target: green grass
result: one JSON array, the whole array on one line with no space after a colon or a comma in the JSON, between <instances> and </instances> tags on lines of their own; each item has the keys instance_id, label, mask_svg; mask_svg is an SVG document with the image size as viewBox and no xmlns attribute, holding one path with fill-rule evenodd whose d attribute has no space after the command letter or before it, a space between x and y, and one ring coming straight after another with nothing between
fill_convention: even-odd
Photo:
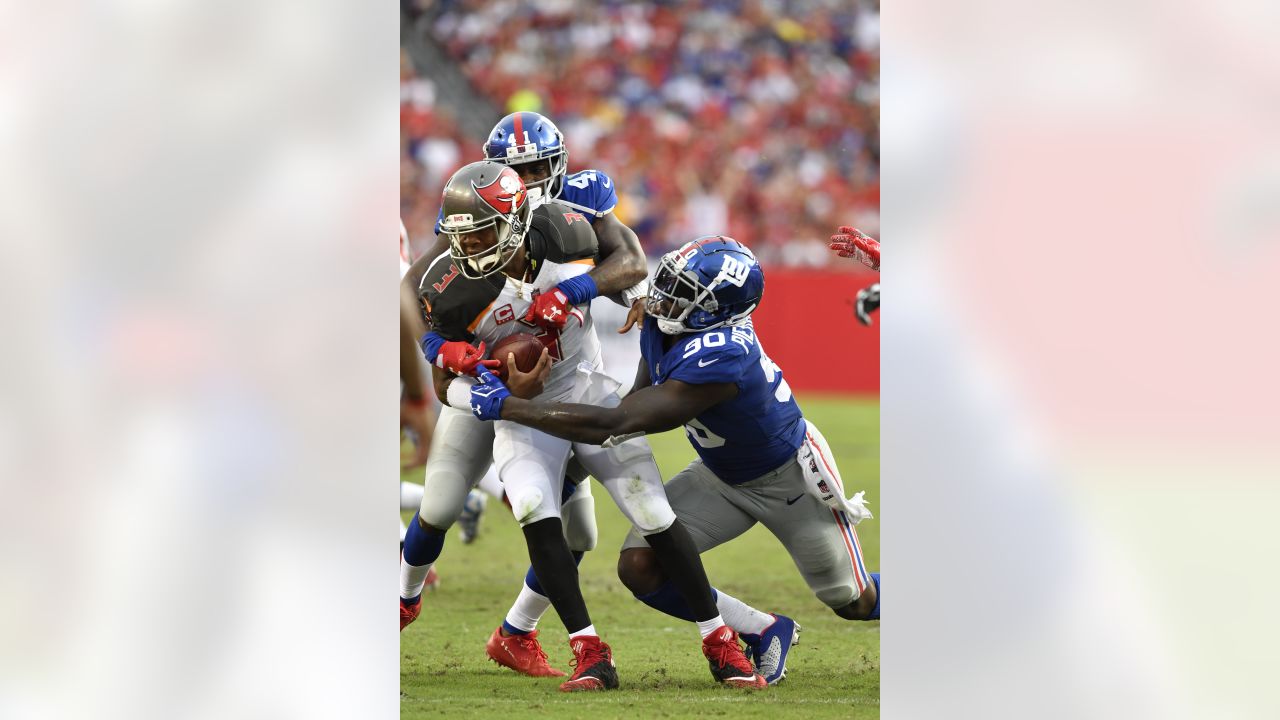
<instances>
[{"instance_id":1,"label":"green grass","mask_svg":"<svg viewBox=\"0 0 1280 720\"><path fill-rule=\"evenodd\" d=\"M564 694L557 691L558 680L526 678L488 661L483 645L514 599L528 564L520 530L504 506L491 502L476 542L463 546L451 533L437 567L442 577L441 590L425 597L422 617L401 634L401 718L526 716L588 719L709 717L756 718L870 718L879 716L879 622L848 622L837 617L811 594L783 547L761 526L702 556L712 583L757 608L789 614L805 628L790 658L785 682L760 692L728 690L714 684L702 656L696 628L651 609L635 600L618 582L613 568L628 525L605 492L593 487L600 535L598 547L584 558L580 572L582 589L596 627L613 649L622 688L613 692ZM865 489L873 512L879 508L879 409L877 400L800 398L807 418L822 430L832 448L850 493ZM681 430L649 438L664 477L669 479L694 456ZM564 628L552 610L541 622L541 639L553 666L566 670L571 656ZM879 517L857 527L869 569L879 570Z\"/></svg>"}]
</instances>

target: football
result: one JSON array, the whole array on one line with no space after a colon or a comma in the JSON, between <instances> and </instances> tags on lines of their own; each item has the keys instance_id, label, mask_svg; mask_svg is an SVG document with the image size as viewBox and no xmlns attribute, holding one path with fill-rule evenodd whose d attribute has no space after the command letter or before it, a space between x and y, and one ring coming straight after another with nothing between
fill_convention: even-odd
<instances>
[{"instance_id":1,"label":"football","mask_svg":"<svg viewBox=\"0 0 1280 720\"><path fill-rule=\"evenodd\" d=\"M544 348L544 344L531 334L522 332L510 335L499 340L491 349L490 358L499 360L503 363L493 372L503 381L507 381L507 353L514 353L516 366L523 372L531 371L537 363Z\"/></svg>"}]
</instances>

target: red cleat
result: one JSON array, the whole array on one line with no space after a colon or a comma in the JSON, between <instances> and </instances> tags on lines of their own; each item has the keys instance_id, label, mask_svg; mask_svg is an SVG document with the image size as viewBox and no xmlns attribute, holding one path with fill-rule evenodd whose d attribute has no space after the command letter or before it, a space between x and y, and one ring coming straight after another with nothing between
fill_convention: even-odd
<instances>
[{"instance_id":1,"label":"red cleat","mask_svg":"<svg viewBox=\"0 0 1280 720\"><path fill-rule=\"evenodd\" d=\"M721 627L703 640L703 651L710 664L710 670L717 681L731 687L754 688L763 688L767 686L766 680L756 672L754 667L745 655L739 643L736 632L726 625Z\"/></svg>"},{"instance_id":2,"label":"red cleat","mask_svg":"<svg viewBox=\"0 0 1280 720\"><path fill-rule=\"evenodd\" d=\"M405 600L401 597L400 602L400 626L401 632L407 626L417 619L421 611L422 604L420 597L418 602L411 604L406 604Z\"/></svg>"},{"instance_id":3,"label":"red cleat","mask_svg":"<svg viewBox=\"0 0 1280 720\"><path fill-rule=\"evenodd\" d=\"M572 665L577 669L572 677L560 685L561 692L591 691L595 690L616 689L620 686L612 659L610 647L597 636L580 636L570 639L570 644L575 656Z\"/></svg>"},{"instance_id":4,"label":"red cleat","mask_svg":"<svg viewBox=\"0 0 1280 720\"><path fill-rule=\"evenodd\" d=\"M440 578L433 565L429 570L424 583L423 592L433 592L439 589L440 583Z\"/></svg>"},{"instance_id":5,"label":"red cleat","mask_svg":"<svg viewBox=\"0 0 1280 720\"><path fill-rule=\"evenodd\" d=\"M533 677L563 677L567 674L550 666L546 655L537 639L538 632L536 630L524 635L503 636L501 626L493 632L485 647L488 657L499 665L509 668L521 674Z\"/></svg>"}]
</instances>

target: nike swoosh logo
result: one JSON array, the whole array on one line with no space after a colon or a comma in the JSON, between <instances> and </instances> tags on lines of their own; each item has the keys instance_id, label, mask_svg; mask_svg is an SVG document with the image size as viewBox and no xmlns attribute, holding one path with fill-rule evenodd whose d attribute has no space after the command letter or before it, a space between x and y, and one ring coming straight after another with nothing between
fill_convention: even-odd
<instances>
[{"instance_id":1,"label":"nike swoosh logo","mask_svg":"<svg viewBox=\"0 0 1280 720\"><path fill-rule=\"evenodd\" d=\"M721 358L717 358L712 360L709 362L704 362L701 358L697 363L699 367L705 367L718 361Z\"/></svg>"},{"instance_id":2,"label":"nike swoosh logo","mask_svg":"<svg viewBox=\"0 0 1280 720\"><path fill-rule=\"evenodd\" d=\"M792 505L793 504L803 497L803 494L802 494L786 501L787 506L788 505Z\"/></svg>"}]
</instances>

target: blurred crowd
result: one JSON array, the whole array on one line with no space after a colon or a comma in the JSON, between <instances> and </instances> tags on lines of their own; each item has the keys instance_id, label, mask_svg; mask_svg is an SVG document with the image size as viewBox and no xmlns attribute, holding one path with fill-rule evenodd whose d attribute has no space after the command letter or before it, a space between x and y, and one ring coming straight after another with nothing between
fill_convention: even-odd
<instances>
[{"instance_id":1,"label":"blurred crowd","mask_svg":"<svg viewBox=\"0 0 1280 720\"><path fill-rule=\"evenodd\" d=\"M879 15L875 0L699 0L686 2L443 0L410 2L407 8L463 71L473 87L503 112L532 109L550 116L566 135L571 170L601 168L614 179L620 195L617 216L636 231L650 254L659 254L700 234L726 232L753 247L764 264L801 266L838 263L824 243L837 224L852 224L878 236ZM402 203L411 234L424 245L434 220L443 183L458 165L480 158L481 137L464 136L433 84L402 59Z\"/></svg>"}]
</instances>

